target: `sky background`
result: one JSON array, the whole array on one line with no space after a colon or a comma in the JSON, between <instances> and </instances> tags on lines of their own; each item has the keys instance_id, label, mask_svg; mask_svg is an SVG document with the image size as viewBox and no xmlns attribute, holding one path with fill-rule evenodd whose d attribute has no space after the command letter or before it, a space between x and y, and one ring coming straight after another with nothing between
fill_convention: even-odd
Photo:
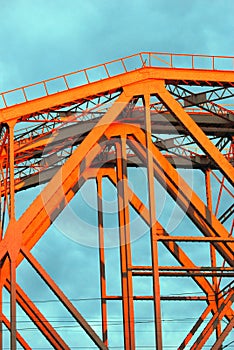
<instances>
[{"instance_id":1,"label":"sky background","mask_svg":"<svg viewBox=\"0 0 234 350\"><path fill-rule=\"evenodd\" d=\"M234 55L233 23L234 2L230 0L195 0L191 1L179 0L115 0L111 1L103 0L0 0L0 92L73 71L143 51L204 54L213 55ZM97 249L81 246L59 232L55 227L51 227L34 250L34 254L78 307L82 314L88 318L100 335L100 312L97 287L98 281ZM76 328L72 320L28 265L24 262L19 269L17 279L32 299L38 301L37 305L47 316L58 329L71 346L77 346ZM188 303L162 306L163 317L167 320L164 339L172 349L184 328L190 327L204 306L197 303L192 313L185 311L182 321L178 319L183 310L188 310ZM149 303L136 304L136 318L146 321L137 325L138 333L137 342L138 346L153 345L153 336L152 309ZM116 266L118 251L110 248L107 252L108 293L120 293L120 282L117 277ZM122 347L120 304L114 302L108 306L111 314L112 330L110 334L112 345ZM22 321L18 325L25 337L32 342L34 348L52 348L34 330L29 322L24 323L25 317L18 310ZM141 259L141 264L150 264L147 238L135 242L133 256ZM38 190L31 190L17 197L17 214L23 211L35 196ZM163 292L176 292L178 280L169 282L163 278L161 287ZM145 287L151 284L140 281L135 285L138 293L149 294ZM91 344L85 335L78 330L82 335L79 339L79 348L84 349ZM198 286L183 281L184 292L199 291ZM170 255L165 251L161 263L168 264L172 262ZM9 345L9 338L5 330L5 350ZM188 227L188 223L185 219L179 228L184 229ZM8 297L5 293L4 301L7 314ZM147 329L148 333L144 337L141 332ZM192 256L195 260L197 256L194 249ZM191 225L191 230L197 230Z\"/></svg>"},{"instance_id":2,"label":"sky background","mask_svg":"<svg viewBox=\"0 0 234 350\"><path fill-rule=\"evenodd\" d=\"M0 53L0 91L12 88L101 63L121 57L143 51L182 53L195 53L215 55L233 55L233 0L199 0L189 1L179 0L175 1L141 0L110 1L98 0L87 1L75 0L39 0L35 1L23 0L0 0L1 42Z\"/></svg>"}]
</instances>

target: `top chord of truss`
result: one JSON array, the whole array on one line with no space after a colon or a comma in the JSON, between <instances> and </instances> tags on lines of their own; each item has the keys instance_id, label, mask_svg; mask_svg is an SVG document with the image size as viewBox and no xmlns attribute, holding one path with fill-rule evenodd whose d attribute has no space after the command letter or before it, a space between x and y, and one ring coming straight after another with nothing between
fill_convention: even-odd
<instances>
[{"instance_id":1,"label":"top chord of truss","mask_svg":"<svg viewBox=\"0 0 234 350\"><path fill-rule=\"evenodd\" d=\"M189 54L176 54L166 53L142 52L139 53L87 68L32 84L4 92L0 93L0 109L46 96L59 92L68 90L76 87L112 77L118 75L147 67L151 67L165 69L183 69L219 71L234 71L234 57L228 56L216 56ZM184 84L190 84L190 80L185 80ZM199 85L198 81L194 82Z\"/></svg>"}]
</instances>

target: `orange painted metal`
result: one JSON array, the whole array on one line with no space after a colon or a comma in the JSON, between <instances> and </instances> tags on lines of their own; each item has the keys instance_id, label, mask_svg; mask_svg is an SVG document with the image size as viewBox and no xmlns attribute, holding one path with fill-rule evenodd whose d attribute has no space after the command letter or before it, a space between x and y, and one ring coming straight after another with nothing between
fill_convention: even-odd
<instances>
[{"instance_id":1,"label":"orange painted metal","mask_svg":"<svg viewBox=\"0 0 234 350\"><path fill-rule=\"evenodd\" d=\"M163 242L165 246L182 266L183 266L190 271L198 268L190 259L179 245L174 241L181 239L177 237L171 237L157 220L155 228L162 234L160 235L154 235L155 239L161 240L163 236L164 238ZM200 288L204 290L205 293L208 297L211 296L209 303L210 307L209 310L213 309L213 311L217 311L217 304L213 298L213 294L214 290L213 290L212 286L208 280L202 276L193 276L194 281L198 284ZM130 202L133 207L141 216L145 221L148 225L150 222L150 218L148 209L145 206L131 189L128 189ZM112 173L109 172L109 176L112 182L116 185L116 181ZM231 311L225 316L229 317ZM190 240L193 240L193 238L189 237ZM220 295L220 301L222 298Z\"/></svg>"},{"instance_id":2,"label":"orange painted metal","mask_svg":"<svg viewBox=\"0 0 234 350\"><path fill-rule=\"evenodd\" d=\"M223 172L224 176L230 181L230 183L234 184L234 172L233 168L227 160L212 143L202 131L184 110L181 106L161 84L158 90L158 95L167 106L168 108L175 116L196 141L199 146L210 156L217 165L219 169Z\"/></svg>"},{"instance_id":3,"label":"orange painted metal","mask_svg":"<svg viewBox=\"0 0 234 350\"><path fill-rule=\"evenodd\" d=\"M22 247L21 249L23 254L28 261L48 285L50 288L59 299L63 305L67 308L72 315L77 321L80 325L87 333L94 342L100 349L104 350L108 349L107 348L103 343L95 332L89 325L86 321L74 306L64 294L62 291L55 283L38 262L26 248Z\"/></svg>"},{"instance_id":4,"label":"orange painted metal","mask_svg":"<svg viewBox=\"0 0 234 350\"><path fill-rule=\"evenodd\" d=\"M223 194L233 199L232 187L234 179L233 131L234 127L233 111L219 105L217 101L233 96L234 78L233 57L197 55L184 55L142 52L137 54L6 92L0 94L0 143L1 210L0 214L1 230L0 254L1 264L1 290L4 286L10 294L10 322L3 313L1 292L1 331L3 322L10 331L11 349L17 349L17 342L27 349L31 348L17 331L17 303L55 349L68 349L70 345L65 342L16 282L16 270L25 258L99 349L107 349L112 346L109 334L109 314L107 304L114 300L122 303L122 336L125 350L135 350L139 338L136 325L135 306L138 301L152 302L154 314L154 336L157 349L163 349L165 342L164 321L161 315L161 302L185 300L206 302L204 310L175 348L183 349L191 344L191 349L201 349L214 333L215 339L212 349L219 349L233 328L233 288L231 283L221 288L224 278L233 276L233 225L231 221L233 206L227 203L223 212L219 214ZM96 179L98 232L99 238L101 335L95 331L30 252L61 212L89 179ZM118 208L121 295L108 295L105 247L105 229L103 202L103 182L104 177L116 188ZM161 200L155 193L155 181L158 181L196 227L201 236L191 235L189 231L182 234L169 234L155 215ZM151 266L132 265L132 225L130 217L130 206L148 227L151 257ZM201 290L202 296L162 295L160 289L161 278L170 277L190 277ZM129 168L133 163L146 169L148 208L129 186ZM16 191L40 184L40 175L48 183L24 213L17 219ZM189 172L193 171L189 164L196 164L196 168L204 172L204 183L205 203L180 174L175 164L179 158L181 167L186 166ZM181 247L182 242L191 244L202 242L210 246L210 267L198 266ZM153 286L151 295L134 295L135 278L149 277ZM159 266L160 244L161 243L181 266ZM37 158L43 161L43 151L48 146L50 159L55 158L50 167L39 165ZM220 187L216 206L212 186L213 179ZM50 83L63 83L59 92L50 91ZM69 141L69 154L59 162L58 152L66 152ZM76 116L80 108L84 117L94 113L87 121ZM191 90L194 86L209 89L197 94ZM42 89L36 98L29 95L32 89ZM217 254L223 258L223 266L217 266ZM0 331L0 348L2 348L4 333ZM92 74L101 70L101 80ZM223 330L221 321L225 318L227 325ZM178 59L185 63L184 68L178 63ZM111 69L116 65L121 68L117 71ZM94 103L93 109L84 106ZM195 338L194 333L200 332L199 338ZM75 84L70 83L73 78L77 79ZM56 117L51 118L50 113L56 113ZM61 137L55 143L56 135ZM197 150L190 148L191 143ZM84 80L80 84L78 77ZM222 180L216 173L222 174Z\"/></svg>"},{"instance_id":5,"label":"orange painted metal","mask_svg":"<svg viewBox=\"0 0 234 350\"><path fill-rule=\"evenodd\" d=\"M100 270L100 281L101 297L101 301L102 323L102 336L103 342L107 347L108 345L108 326L107 321L108 323L107 315L106 286L105 259L105 255L104 244L105 246L104 237L103 215L102 194L102 177L103 176L99 175L96 180L97 184L97 197L98 207L97 205L98 213L98 218L99 240L99 248Z\"/></svg>"},{"instance_id":6,"label":"orange painted metal","mask_svg":"<svg viewBox=\"0 0 234 350\"><path fill-rule=\"evenodd\" d=\"M205 172L206 191L207 202L207 206L209 209L211 213L212 211L212 193L210 176L210 172L209 170ZM210 246L210 252L211 266L215 269L216 264L217 266L216 252L214 247L211 243ZM218 280L216 276L212 276L212 281L214 290L217 292L218 292ZM220 336L221 332L221 324L219 321L216 327L216 336L217 340ZM217 304L217 308L219 307L217 298L216 300Z\"/></svg>"},{"instance_id":7,"label":"orange painted metal","mask_svg":"<svg viewBox=\"0 0 234 350\"><path fill-rule=\"evenodd\" d=\"M213 331L218 320L221 320L225 312L225 308L229 307L232 305L234 298L234 292L233 290L228 293L228 295L225 300L221 303L220 307L217 311L212 317L208 323L191 348L191 350L199 349L199 350L203 348L203 346L209 338Z\"/></svg>"},{"instance_id":8,"label":"orange painted metal","mask_svg":"<svg viewBox=\"0 0 234 350\"><path fill-rule=\"evenodd\" d=\"M192 338L195 333L202 324L207 317L211 310L211 304L209 304L198 319L195 324L190 331L182 343L178 348L178 350L182 350L186 348L187 345Z\"/></svg>"},{"instance_id":9,"label":"orange painted metal","mask_svg":"<svg viewBox=\"0 0 234 350\"><path fill-rule=\"evenodd\" d=\"M23 349L27 350L31 350L32 349L20 334L19 332L16 332L16 337L17 341L23 348ZM3 313L2 317L2 321L9 331L11 331L11 323Z\"/></svg>"},{"instance_id":10,"label":"orange painted metal","mask_svg":"<svg viewBox=\"0 0 234 350\"><path fill-rule=\"evenodd\" d=\"M232 319L227 325L223 331L217 339L217 340L213 346L212 346L211 350L219 350L223 343L225 339L233 329L234 327L234 316Z\"/></svg>"},{"instance_id":11,"label":"orange painted metal","mask_svg":"<svg viewBox=\"0 0 234 350\"><path fill-rule=\"evenodd\" d=\"M120 249L121 271L122 295L123 319L125 348L134 349L135 347L134 313L133 298L132 273L130 266L132 265L131 258L131 251L130 244L131 240L130 233L129 207L128 204L127 187L126 185L128 180L127 175L126 138L122 138L121 142L116 144L117 168L117 180L118 204L119 226L119 239Z\"/></svg>"},{"instance_id":12,"label":"orange painted metal","mask_svg":"<svg viewBox=\"0 0 234 350\"><path fill-rule=\"evenodd\" d=\"M144 95L145 111L145 129L146 131L145 140L147 152L146 158L147 160L147 166L148 188L149 207L150 221L150 229L151 247L152 263L153 285L154 309L155 335L156 341L156 345L157 349L161 350L163 349L162 336L161 316L160 295L160 282L159 278L158 255L158 243L155 237L159 232L157 232L156 212L155 201L155 196L154 177L152 143L151 136L152 132L151 128L150 107L150 97L149 93Z\"/></svg>"},{"instance_id":13,"label":"orange painted metal","mask_svg":"<svg viewBox=\"0 0 234 350\"><path fill-rule=\"evenodd\" d=\"M229 236L228 232L211 212L207 214L207 208L196 194L180 176L168 161L161 154L157 148L153 146L152 149L154 157L154 173L160 183L160 180L164 186L166 184L168 192L170 192L172 196L181 202L181 207L185 209L187 213L205 235L210 236L220 236L224 238ZM144 134L138 129L137 136L138 142L131 138L131 143L141 157L145 159L145 151L138 145L144 145ZM219 243L218 248L221 254L223 254L226 259L232 266L234 261L233 244L228 247L221 248L223 244Z\"/></svg>"},{"instance_id":14,"label":"orange painted metal","mask_svg":"<svg viewBox=\"0 0 234 350\"><path fill-rule=\"evenodd\" d=\"M46 338L51 345L52 345L54 349L59 350L65 349L68 350L69 348L65 342L51 325L49 321L45 317L36 306L34 302L30 299L18 284L16 284L16 299L17 303L27 315ZM10 292L11 285L9 280L6 280L5 284L5 288Z\"/></svg>"}]
</instances>

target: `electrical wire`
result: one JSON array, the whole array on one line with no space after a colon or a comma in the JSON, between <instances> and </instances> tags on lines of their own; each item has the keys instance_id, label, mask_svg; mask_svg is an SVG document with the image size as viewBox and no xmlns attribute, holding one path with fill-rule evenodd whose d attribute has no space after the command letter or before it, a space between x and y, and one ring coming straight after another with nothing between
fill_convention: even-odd
<instances>
[{"instance_id":1,"label":"electrical wire","mask_svg":"<svg viewBox=\"0 0 234 350\"><path fill-rule=\"evenodd\" d=\"M167 297L188 296L192 295L194 296L203 295L206 293L197 291L195 292L186 292L180 293L168 294ZM101 297L91 297L87 298L70 298L68 299L72 302L85 301L100 301L101 299ZM42 303L40 304L47 303L60 303L60 300L56 299L42 299L40 300L30 300L31 303ZM2 304L8 304L11 302L9 301L2 301ZM216 294L209 294L209 298L211 296L216 296ZM123 298L124 297L121 297L121 301ZM140 299L139 301L141 301Z\"/></svg>"},{"instance_id":2,"label":"electrical wire","mask_svg":"<svg viewBox=\"0 0 234 350\"><path fill-rule=\"evenodd\" d=\"M70 332L82 332L82 330L78 328L80 326L77 324L71 324L77 322L74 320L69 318L69 316L62 316L58 317L52 316L48 316L49 318L43 323L51 323L54 329L67 330L69 329ZM171 324L175 322L188 324L194 322L198 317L184 317L178 318L165 318L161 320L165 324ZM140 319L135 319L135 325L139 325L154 324L154 319L146 318L142 318ZM114 326L122 326L122 319L114 318L107 321L109 327ZM99 301L102 299L99 297L92 297L88 298L75 298L70 300L74 302L81 301ZM89 319L88 321L92 327L101 327L103 321L96 319ZM45 304L57 302L61 301L54 299L44 299L42 300L35 300L30 302L35 303L39 303ZM35 327L18 327L16 331L25 332L38 331L35 324ZM30 320L19 320L18 318L17 323L18 325L22 324L33 323L42 323L41 321L37 321L33 322ZM179 330L178 328L175 330L164 330L164 333L180 333L187 332L184 330ZM145 331L137 330L138 333L153 333L155 330L145 329L143 330ZM110 333L119 333L123 330L114 329L110 329ZM146 346L142 347L138 346L139 349L156 348L153 346ZM186 293L179 293L175 295L183 295L194 294L194 292L188 292ZM87 349L85 347L71 347L71 349L83 349ZM111 349L118 349L123 347L108 347ZM231 345L234 341L233 341L226 345L225 344L225 348ZM9 330L7 328L3 328L2 332L6 332ZM164 346L164 348L174 348L171 346ZM210 320L206 319L202 321L206 323ZM6 301L2 303L9 304L10 302ZM196 292L198 295L204 292ZM86 347L88 349L92 349L92 347ZM17 317L25 317L21 315ZM60 323L60 325L57 324Z\"/></svg>"}]
</instances>

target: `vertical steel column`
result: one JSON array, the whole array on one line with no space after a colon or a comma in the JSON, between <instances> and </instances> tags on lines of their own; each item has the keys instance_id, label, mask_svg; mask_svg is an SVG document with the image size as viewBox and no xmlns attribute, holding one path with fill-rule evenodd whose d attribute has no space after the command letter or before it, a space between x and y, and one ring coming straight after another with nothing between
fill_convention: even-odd
<instances>
[{"instance_id":1,"label":"vertical steel column","mask_svg":"<svg viewBox=\"0 0 234 350\"><path fill-rule=\"evenodd\" d=\"M2 265L2 261L0 261L0 349L2 350L3 342L2 331L3 333L3 315L2 304L3 306L2 301L3 303L2 292L3 288L2 287L2 282L1 273Z\"/></svg>"},{"instance_id":2,"label":"vertical steel column","mask_svg":"<svg viewBox=\"0 0 234 350\"><path fill-rule=\"evenodd\" d=\"M205 171L206 192L207 202L207 206L211 214L212 212L212 195L210 179L210 171L209 169ZM210 242L210 247L211 265L212 267L216 267L216 255L214 246ZM214 276L212 278L213 285L216 290L217 290L218 283L217 282L217 278L218 277Z\"/></svg>"},{"instance_id":3,"label":"vertical steel column","mask_svg":"<svg viewBox=\"0 0 234 350\"><path fill-rule=\"evenodd\" d=\"M14 175L14 125L10 124L9 127L9 157L10 177L10 212L9 214L10 220L14 220L15 218L15 194Z\"/></svg>"},{"instance_id":4,"label":"vertical steel column","mask_svg":"<svg viewBox=\"0 0 234 350\"><path fill-rule=\"evenodd\" d=\"M2 268L3 262L4 261L0 260L0 350L2 350L3 342L3 338L2 334L3 330L3 312L2 308L3 298L2 293L3 289L2 282ZM0 200L0 240L4 239L3 238L2 228L1 207L1 197Z\"/></svg>"},{"instance_id":5,"label":"vertical steel column","mask_svg":"<svg viewBox=\"0 0 234 350\"><path fill-rule=\"evenodd\" d=\"M150 103L150 97L149 93L144 95L145 109L145 119L146 139L147 165L148 187L148 196L150 220L150 228L151 246L152 262L153 284L154 311L155 323L155 330L156 346L157 350L162 350L162 335L161 316L160 293L159 269L158 264L158 242L156 238L157 233L156 212L155 203L154 184L153 161L152 151L151 128Z\"/></svg>"},{"instance_id":6,"label":"vertical steel column","mask_svg":"<svg viewBox=\"0 0 234 350\"><path fill-rule=\"evenodd\" d=\"M17 337L17 340L19 344L24 348L22 349L28 350L32 350L32 349L28 344L23 338L20 334L19 332L16 333ZM10 321L6 318L7 317L3 315L3 322L10 332L11 327L10 326Z\"/></svg>"},{"instance_id":7,"label":"vertical steel column","mask_svg":"<svg viewBox=\"0 0 234 350\"><path fill-rule=\"evenodd\" d=\"M10 264L10 279L11 283L10 296L10 313L11 333L11 350L16 350L16 343L17 339L16 334L16 261L13 259L11 259Z\"/></svg>"},{"instance_id":8,"label":"vertical steel column","mask_svg":"<svg viewBox=\"0 0 234 350\"><path fill-rule=\"evenodd\" d=\"M17 254L16 249L18 248L11 247L11 253L9 254L10 262L10 279L11 283L10 296L10 311L11 333L11 350L16 350L17 339L16 334L16 256ZM14 124L9 124L9 155L10 177L10 196L9 225L14 225L15 219L15 196L14 173ZM16 234L17 236L17 231ZM13 241L12 244L13 246Z\"/></svg>"},{"instance_id":9,"label":"vertical steel column","mask_svg":"<svg viewBox=\"0 0 234 350\"><path fill-rule=\"evenodd\" d=\"M212 212L212 194L210 178L210 171L209 169L205 171L206 194L207 200L207 206L211 214ZM216 255L216 251L211 241L210 246L210 250L211 264L212 268L215 268L217 266ZM218 302L217 294L218 292L218 283L217 276L213 275L215 276L212 276L212 282L215 295L216 305L217 303L217 308L219 307ZM222 332L221 327L221 323L219 320L216 327L216 338L217 340Z\"/></svg>"},{"instance_id":10,"label":"vertical steel column","mask_svg":"<svg viewBox=\"0 0 234 350\"><path fill-rule=\"evenodd\" d=\"M3 310L2 305L3 307L3 288L2 273L2 269L4 262L3 260L0 260L0 350L2 350L3 346L3 318L4 320ZM2 196L0 199L0 239L2 242L3 236L3 224L4 220L3 220L5 213L6 197L2 209ZM3 188L4 186L4 194L6 191L6 180L4 177L4 173L2 167L2 163L1 161L0 170L1 172L0 179L1 193L2 191L2 182L4 182ZM4 216L3 214L4 211Z\"/></svg>"},{"instance_id":11,"label":"vertical steel column","mask_svg":"<svg viewBox=\"0 0 234 350\"><path fill-rule=\"evenodd\" d=\"M57 285L54 281L34 257L26 247L22 246L21 251L24 256L30 264L41 277L46 284L57 297L74 318L84 330L92 340L99 349L103 350L107 350L107 347L103 343L98 335L83 317L69 299Z\"/></svg>"},{"instance_id":12,"label":"vertical steel column","mask_svg":"<svg viewBox=\"0 0 234 350\"><path fill-rule=\"evenodd\" d=\"M16 297L17 303L21 308L24 312L35 325L41 333L47 340L51 345L53 349L58 350L69 350L69 347L67 345L51 325L49 321L43 315L35 305L33 302L20 287L16 282ZM10 280L6 279L4 287L10 292ZM9 324L9 328L3 318L4 323L10 331L10 321ZM19 336L17 331L17 340L20 344ZM27 350L29 349L26 347Z\"/></svg>"},{"instance_id":13,"label":"vertical steel column","mask_svg":"<svg viewBox=\"0 0 234 350\"><path fill-rule=\"evenodd\" d=\"M130 235L129 205L128 200L127 171L126 141L126 134L124 138L121 137L120 142L116 144L117 162L117 180L118 202L119 227L120 243L121 274L122 288L122 300L123 314L124 334L125 350L135 350L134 310L133 295L132 276L132 272L131 268L132 264L131 258Z\"/></svg>"},{"instance_id":14,"label":"vertical steel column","mask_svg":"<svg viewBox=\"0 0 234 350\"><path fill-rule=\"evenodd\" d=\"M98 175L96 180L97 186L97 193L98 215L98 219L99 241L99 250L100 272L100 279L101 297L101 301L102 323L102 338L103 342L107 347L108 345L108 338L107 315L107 311L106 288L105 265L105 261L104 238L103 216L102 193L102 176Z\"/></svg>"}]
</instances>

